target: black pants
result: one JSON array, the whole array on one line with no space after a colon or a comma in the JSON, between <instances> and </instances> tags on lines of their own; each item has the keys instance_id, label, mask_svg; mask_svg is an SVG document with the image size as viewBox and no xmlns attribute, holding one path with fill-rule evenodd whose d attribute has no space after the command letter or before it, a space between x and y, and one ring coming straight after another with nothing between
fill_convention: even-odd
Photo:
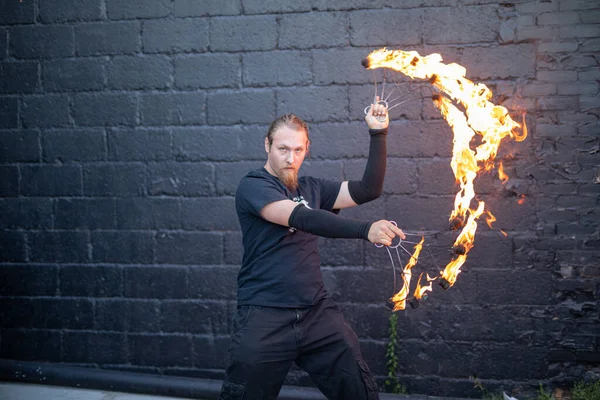
<instances>
[{"instance_id":1,"label":"black pants","mask_svg":"<svg viewBox=\"0 0 600 400\"><path fill-rule=\"evenodd\" d=\"M230 361L221 393L220 400L251 400L276 399L291 366L294 361L309 374L317 386L328 399L345 400L370 400L379 399L376 381L362 358L357 337L353 330L346 324L340 311L332 300L325 298L312 307L299 309L252 306L240 306L234 318L230 349L229 350Z\"/></svg>"}]
</instances>

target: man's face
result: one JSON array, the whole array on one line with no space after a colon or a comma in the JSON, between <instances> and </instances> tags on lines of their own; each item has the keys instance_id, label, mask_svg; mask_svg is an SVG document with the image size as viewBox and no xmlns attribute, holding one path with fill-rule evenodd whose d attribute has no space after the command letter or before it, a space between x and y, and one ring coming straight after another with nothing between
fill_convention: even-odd
<instances>
[{"instance_id":1,"label":"man's face","mask_svg":"<svg viewBox=\"0 0 600 400\"><path fill-rule=\"evenodd\" d=\"M302 130L297 130L287 126L283 126L272 133L272 144L269 146L268 138L265 138L265 149L268 154L267 163L265 167L270 173L278 177L289 189L294 190L297 188L298 171L307 153L309 144L307 134Z\"/></svg>"}]
</instances>

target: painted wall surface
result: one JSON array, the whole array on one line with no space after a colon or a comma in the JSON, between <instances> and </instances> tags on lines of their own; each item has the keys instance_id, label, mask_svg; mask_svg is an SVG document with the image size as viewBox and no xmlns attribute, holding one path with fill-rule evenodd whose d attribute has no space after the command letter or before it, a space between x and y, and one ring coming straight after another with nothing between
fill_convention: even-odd
<instances>
[{"instance_id":1,"label":"painted wall surface","mask_svg":"<svg viewBox=\"0 0 600 400\"><path fill-rule=\"evenodd\" d=\"M246 171L264 164L263 136L273 118L293 111L310 123L312 146L303 173L333 179L361 179L369 146L362 111L374 94L373 73L362 68L360 60L379 47L441 54L445 62L464 65L469 79L489 85L495 103L504 105L518 122L525 110L529 137L523 142L505 141L499 154L510 180L502 185L495 169L477 179L475 188L497 219L493 230L481 223L474 247L455 286L445 292L437 285L420 307L399 312L400 380L411 393L451 396L479 396L470 376L479 377L488 390L537 390L539 382L552 387L567 385L597 371L600 360L600 248L599 225L600 163L600 2L592 0L505 1L477 0L313 0L309 1L209 0L2 0L0 10L0 357L222 379L227 359L228 335L235 306L236 276L242 257L241 236L234 208L235 187ZM396 220L407 231L446 229L457 189L450 167L452 132L429 99L411 101L393 109L384 195L375 202L341 213L352 218ZM325 284L359 336L365 357L382 384L385 377L389 311L383 306L392 293L393 274L388 253L363 240L321 240ZM436 242L443 248L422 264L435 274L449 261L449 235L440 235ZM306 373L293 368L287 383L311 385Z\"/></svg>"}]
</instances>

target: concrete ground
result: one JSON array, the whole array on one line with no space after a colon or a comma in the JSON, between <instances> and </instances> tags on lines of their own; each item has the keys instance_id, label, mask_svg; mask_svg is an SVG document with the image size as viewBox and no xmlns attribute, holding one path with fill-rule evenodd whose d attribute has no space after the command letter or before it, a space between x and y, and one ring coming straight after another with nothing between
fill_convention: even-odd
<instances>
[{"instance_id":1,"label":"concrete ground","mask_svg":"<svg viewBox=\"0 0 600 400\"><path fill-rule=\"evenodd\" d=\"M132 394L108 391L93 390L54 386L46 386L37 384L4 382L0 382L0 399L3 400L190 400L181 398L146 395Z\"/></svg>"},{"instance_id":2,"label":"concrete ground","mask_svg":"<svg viewBox=\"0 0 600 400\"><path fill-rule=\"evenodd\" d=\"M191 400L178 397L161 396L153 395L135 394L103 390L95 390L67 387L15 382L4 382L0 381L0 400ZM304 400L325 399L316 389L306 388L302 388L284 387L279 397L285 400L294 399ZM473 400L451 397L442 397L422 395L396 395L380 393L381 400ZM202 399L198 398L197 400L213 400L209 397Z\"/></svg>"}]
</instances>

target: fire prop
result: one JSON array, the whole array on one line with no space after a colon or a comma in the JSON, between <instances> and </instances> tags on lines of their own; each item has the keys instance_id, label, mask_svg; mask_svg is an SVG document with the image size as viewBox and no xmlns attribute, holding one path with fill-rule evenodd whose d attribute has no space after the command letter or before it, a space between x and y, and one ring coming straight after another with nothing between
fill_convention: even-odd
<instances>
[{"instance_id":1,"label":"fire prop","mask_svg":"<svg viewBox=\"0 0 600 400\"><path fill-rule=\"evenodd\" d=\"M420 242L416 244L414 253L411 255L410 260L404 268L403 271L403 285L399 292L394 295L390 300L394 303L394 307L393 311L401 310L405 308L406 298L407 300L412 274L411 269L417 264L418 258L421 251L424 240L423 237Z\"/></svg>"},{"instance_id":2,"label":"fire prop","mask_svg":"<svg viewBox=\"0 0 600 400\"><path fill-rule=\"evenodd\" d=\"M454 132L451 167L460 188L455 198L454 207L449 219L451 230L460 231L452 248L454 255L452 259L440 273L439 285L445 290L454 285L461 268L473 246L478 219L483 214L487 215L488 225L496 218L486 209L484 201L479 201L476 209L471 209L471 203L476 195L473 182L479 172L493 170L499 145L504 138L509 137L520 142L526 138L527 130L524 119L522 125L513 120L505 107L491 103L492 91L482 83L475 83L465 78L466 69L458 64L443 64L441 55L435 54L420 56L416 51L388 50L384 48L372 52L361 62L366 69L388 68L397 71L413 79L427 80L438 92L432 96L433 102ZM414 254L404 270L404 287L393 296L394 311L404 309L409 289L411 274L410 270L416 263L422 246L423 240L415 248ZM437 278L428 277L429 285L424 287L420 286L421 276L412 299L408 301L413 308L418 307L420 297L427 291L431 291L431 281ZM504 183L508 178L499 162L498 171L500 180ZM471 143L477 134L480 144L471 150ZM464 108L464 112L459 107Z\"/></svg>"}]
</instances>

